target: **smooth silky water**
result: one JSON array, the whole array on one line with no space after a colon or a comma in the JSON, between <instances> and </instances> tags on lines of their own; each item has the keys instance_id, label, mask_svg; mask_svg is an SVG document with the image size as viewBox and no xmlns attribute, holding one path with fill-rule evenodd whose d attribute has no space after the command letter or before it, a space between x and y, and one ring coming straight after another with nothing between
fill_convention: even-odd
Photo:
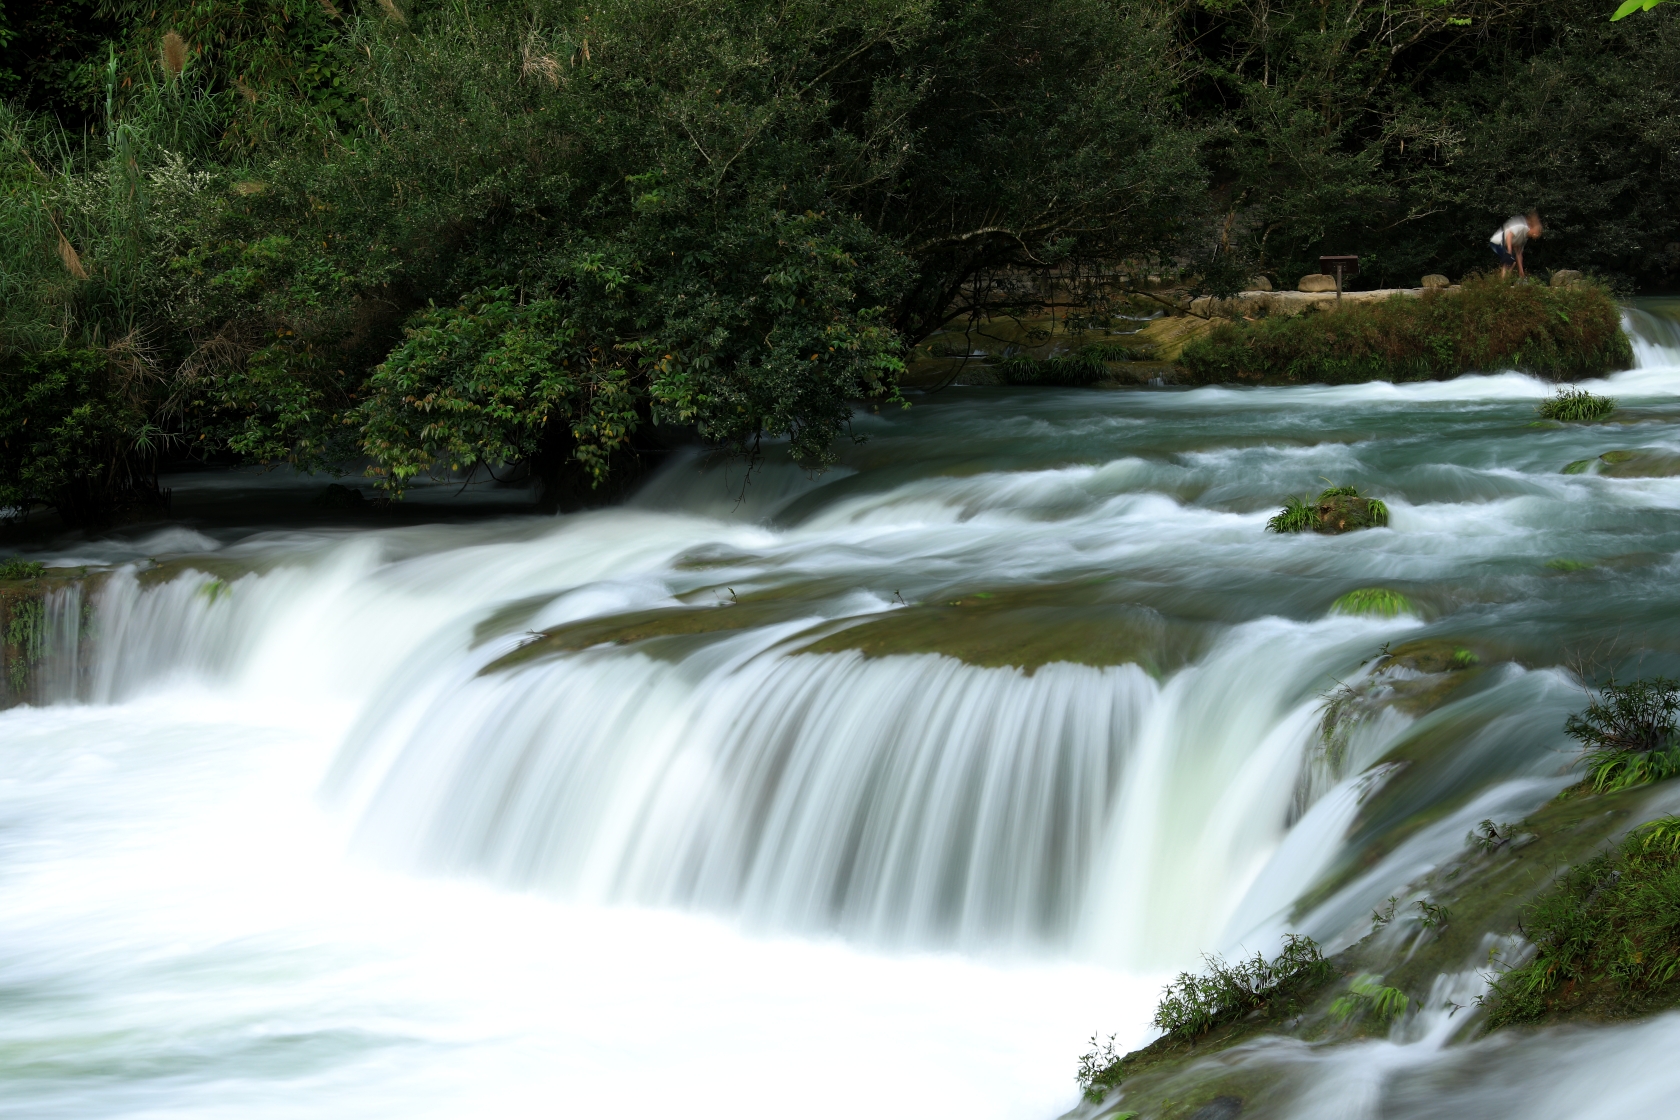
<instances>
[{"instance_id":1,"label":"smooth silky water","mask_svg":"<svg viewBox=\"0 0 1680 1120\"><path fill-rule=\"evenodd\" d=\"M572 516L358 529L171 530L36 554L110 570L102 584L48 603L60 630L88 617L94 651L42 662L47 704L0 712L0 1112L20 1116L1052 1117L1076 1105L1073 1062L1094 1030L1141 1044L1162 981L1206 952L1271 950L1288 929L1340 948L1367 931L1370 907L1458 850L1476 820L1520 818L1569 782L1562 720L1582 695L1562 666L1578 661L1680 671L1680 480L1563 475L1562 466L1616 448L1680 449L1680 339L1662 316L1633 312L1641 367L1592 386L1624 404L1610 425L1534 427L1533 406L1549 387L1515 374L1409 386L1181 391L953 390L856 420L863 442L819 478L772 459L747 481L740 463L679 456L624 507ZM1243 1054L1288 1075L1287 1116L1622 1117L1673 1099L1680 1019L1466 1042L1448 1010L1484 990L1478 961L1466 961L1390 1039L1328 1050L1282 1041ZM1323 760L1316 728L1322 697L1390 643L1434 635L1488 650L1489 668L1438 712L1363 728L1341 768ZM1264 533L1281 500L1330 480L1384 496L1393 527L1335 538ZM1373 584L1405 592L1421 615L1378 620L1330 613L1339 594ZM1383 756L1426 741L1402 783Z\"/></svg>"}]
</instances>

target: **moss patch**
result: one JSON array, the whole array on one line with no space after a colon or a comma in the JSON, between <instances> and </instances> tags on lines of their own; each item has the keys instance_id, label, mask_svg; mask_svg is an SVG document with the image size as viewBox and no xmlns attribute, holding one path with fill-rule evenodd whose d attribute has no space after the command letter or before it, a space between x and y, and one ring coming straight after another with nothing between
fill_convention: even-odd
<instances>
[{"instance_id":1,"label":"moss patch","mask_svg":"<svg viewBox=\"0 0 1680 1120\"><path fill-rule=\"evenodd\" d=\"M588 619L559 626L532 635L531 640L479 670L481 675L502 671L544 658L604 645L659 644L659 640L727 633L786 621L790 610L784 602L745 602L711 607L679 607L661 608L610 617ZM669 644L649 652L669 652Z\"/></svg>"},{"instance_id":2,"label":"moss patch","mask_svg":"<svg viewBox=\"0 0 1680 1120\"><path fill-rule=\"evenodd\" d=\"M855 650L868 657L936 653L982 667L1014 667L1030 672L1047 663L1068 662L1097 666L1136 664L1159 678L1191 661L1203 647L1205 634L1202 627L1177 622L1169 624L1159 613L1145 608L1112 604L1070 605L1056 592L1016 592L990 596L971 595L937 604L921 604L873 617L803 645L802 652L825 653Z\"/></svg>"}]
</instances>

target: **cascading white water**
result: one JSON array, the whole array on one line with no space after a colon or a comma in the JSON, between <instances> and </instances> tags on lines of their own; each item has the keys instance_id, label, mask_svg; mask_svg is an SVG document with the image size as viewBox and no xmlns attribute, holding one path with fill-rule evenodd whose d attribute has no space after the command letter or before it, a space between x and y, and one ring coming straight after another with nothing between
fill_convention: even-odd
<instances>
[{"instance_id":1,"label":"cascading white water","mask_svg":"<svg viewBox=\"0 0 1680 1120\"><path fill-rule=\"evenodd\" d=\"M1554 666L1574 643L1606 633L1655 647L1672 580L1664 558L1680 547L1680 483L1558 474L1595 447L1593 433L1527 427L1541 383L1508 375L1443 384L1187 394L975 393L925 401L904 418L859 417L876 440L822 479L782 465L740 497L741 478L692 458L675 464L626 509L460 526L139 540L61 554L116 567L84 600L53 598L38 695L59 704L0 714L0 855L15 905L0 921L0 981L30 1009L5 1028L0 1105L27 1115L507 1115L684 1112L745 1117L780 1113L1044 1117L1072 1103L1071 1061L1092 1029L1141 1037L1161 975L1207 951L1268 948L1287 927L1345 942L1370 906L1452 852L1482 814L1522 815L1562 785L1559 726L1575 692ZM1421 723L1393 715L1364 729L1340 771L1317 758L1320 697L1383 647L1425 634L1488 641L1509 661ZM1380 488L1395 528L1336 539L1267 537L1261 526L1281 498L1327 478ZM1507 1114L1453 1081L1457 1049L1427 1030L1362 1063L1300 1060L1302 1112L1361 1069L1385 1109L1395 1073L1438 1079L1485 1115ZM1399 772L1382 759L1409 735L1451 742L1383 811L1432 821L1364 863L1360 853L1386 827L1370 808ZM1610 383L1629 408L1651 406L1640 442L1668 439L1675 372L1649 362ZM644 619L627 644L579 642L504 668L534 631ZM1326 613L1343 590L1395 585L1422 603L1422 618L1366 619ZM1544 564L1557 556L1605 561L1591 604ZM1295 901L1350 860L1361 868L1303 913ZM684 612L741 612L746 624L661 627ZM910 635L883 652L849 633ZM1632 1048L1656 1045L1666 1026L1628 1034ZM842 1067L847 1085L812 1095Z\"/></svg>"}]
</instances>

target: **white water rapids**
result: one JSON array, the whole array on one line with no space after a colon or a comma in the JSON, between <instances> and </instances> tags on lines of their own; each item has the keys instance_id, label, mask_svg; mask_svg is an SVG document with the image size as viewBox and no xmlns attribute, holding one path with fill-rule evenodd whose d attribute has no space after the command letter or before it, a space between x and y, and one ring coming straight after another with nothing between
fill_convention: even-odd
<instances>
[{"instance_id":1,"label":"white water rapids","mask_svg":"<svg viewBox=\"0 0 1680 1120\"><path fill-rule=\"evenodd\" d=\"M48 652L40 704L0 713L0 1113L32 1117L951 1117L1047 1119L1077 1103L1072 1064L1094 1030L1142 1043L1162 980L1204 952L1270 949L1286 928L1345 945L1373 904L1457 850L1477 819L1516 819L1565 783L1561 722L1579 694L1557 667L1581 643L1608 642L1678 658L1680 480L1561 475L1562 465L1617 447L1680 448L1680 355L1646 325L1639 368L1608 380L1631 422L1623 428L1531 428L1540 382L1511 375L1407 386L1170 392L955 391L858 424L871 439L818 479L774 464L742 491L739 470L681 457L626 507L553 519L521 516L412 527L186 528L56 545L39 558L112 569L96 590L53 600L51 619L68 634L86 617L92 653ZM1632 1116L1680 1084L1654 1056L1680 1041L1680 1020L1466 1043L1426 1015L1392 1039L1335 1053L1267 1051L1299 1073L1285 1116ZM1453 746L1411 795L1437 819L1302 909L1295 902L1386 825L1356 821L1405 722L1368 728L1345 775L1314 768L1320 697L1388 642L1436 634L1496 643L1508 659L1429 724ZM1265 535L1269 512L1327 478L1385 496L1393 528L1333 538ZM1345 590L1397 586L1424 605L1424 618L1366 619L1328 613ZM538 632L619 625L643 629L491 668ZM684 610L751 613L749 624L670 628ZM905 626L889 651L845 635ZM1600 564L1582 578L1546 569L1558 557ZM1093 633L1133 652L1092 656ZM1442 979L1462 1004L1479 979Z\"/></svg>"}]
</instances>

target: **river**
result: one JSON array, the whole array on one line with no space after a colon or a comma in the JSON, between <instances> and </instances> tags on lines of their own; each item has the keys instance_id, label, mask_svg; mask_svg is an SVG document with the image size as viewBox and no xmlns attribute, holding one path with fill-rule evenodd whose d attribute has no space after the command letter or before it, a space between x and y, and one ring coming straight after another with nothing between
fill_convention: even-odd
<instances>
[{"instance_id":1,"label":"river","mask_svg":"<svg viewBox=\"0 0 1680 1120\"><path fill-rule=\"evenodd\" d=\"M1075 1106L1074 1061L1093 1031L1141 1044L1162 982L1205 952L1271 950L1287 928L1340 948L1367 930L1369 908L1457 850L1480 818L1517 819L1568 784L1563 717L1582 703L1569 663L1680 670L1680 480L1560 473L1614 447L1680 450L1680 343L1669 320L1635 311L1640 367L1596 384L1623 404L1612 425L1534 427L1542 383L1512 373L1424 385L1135 391L954 389L859 418L838 467L815 478L772 456L748 481L739 463L680 454L624 506L552 519L525 514L193 523L54 545L30 556L111 571L97 590L52 602L60 625L87 618L93 652L47 665L42 704L0 712L0 1112L21 1117L876 1117L1047 1120ZM1680 1018L1467 1043L1428 1011L1385 1040L1325 1052L1280 1042L1263 1059L1297 1071L1287 1116L1623 1117L1672 1101ZM1390 643L1443 636L1485 652L1477 685L1416 725L1396 716L1360 729L1340 767L1319 755L1322 698ZM1282 500L1328 481L1382 495L1392 527L1333 538L1263 532ZM1353 827L1394 743L1426 732L1449 742L1385 819ZM1331 612L1338 595L1368 585L1403 591L1417 613L1376 619ZM241 478L283 505L321 484ZM211 499L226 478L182 476L177 499ZM1422 812L1432 822L1385 846L1382 831ZM1451 991L1472 999L1480 981L1469 961Z\"/></svg>"}]
</instances>

